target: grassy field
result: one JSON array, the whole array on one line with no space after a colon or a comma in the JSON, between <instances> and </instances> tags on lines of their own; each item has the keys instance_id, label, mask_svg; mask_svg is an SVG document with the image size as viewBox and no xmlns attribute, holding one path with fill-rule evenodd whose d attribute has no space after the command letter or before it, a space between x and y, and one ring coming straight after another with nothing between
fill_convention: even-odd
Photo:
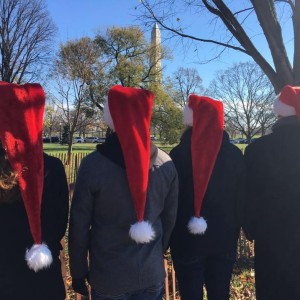
<instances>
[{"instance_id":1,"label":"grassy field","mask_svg":"<svg viewBox=\"0 0 300 300\"><path fill-rule=\"evenodd\" d=\"M91 152L95 150L97 144L91 143L87 143L79 144L81 143L77 143L72 145L72 152L76 153L79 152ZM61 145L57 143L44 143L44 150L46 153L57 152L67 152L68 146L66 145Z\"/></svg>"},{"instance_id":2,"label":"grassy field","mask_svg":"<svg viewBox=\"0 0 300 300\"><path fill-rule=\"evenodd\" d=\"M86 152L91 152L95 150L96 150L96 143L77 143L72 145L72 151L73 153ZM66 145L61 145L57 143L45 143L44 146L44 151L49 154L53 153L62 152L67 152L68 146ZM170 152L170 150L176 145L172 146L158 143L156 145L161 149L168 153Z\"/></svg>"},{"instance_id":3,"label":"grassy field","mask_svg":"<svg viewBox=\"0 0 300 300\"><path fill-rule=\"evenodd\" d=\"M93 143L86 143L80 144L82 143L77 143L72 145L72 151L73 153L84 152L91 152L95 150L97 144ZM50 154L54 152L67 152L68 146L66 145L61 145L57 143L45 143L44 146L44 150L45 152ZM172 148L176 146L174 145L167 145L159 143L155 143L158 147L168 153L169 153ZM246 144L237 144L236 146L242 150L243 152L246 147Z\"/></svg>"}]
</instances>

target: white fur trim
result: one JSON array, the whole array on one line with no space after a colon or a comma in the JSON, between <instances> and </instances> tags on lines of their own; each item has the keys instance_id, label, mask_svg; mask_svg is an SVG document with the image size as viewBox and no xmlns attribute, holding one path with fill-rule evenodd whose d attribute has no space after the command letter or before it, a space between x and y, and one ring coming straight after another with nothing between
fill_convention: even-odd
<instances>
[{"instance_id":1,"label":"white fur trim","mask_svg":"<svg viewBox=\"0 0 300 300\"><path fill-rule=\"evenodd\" d=\"M188 224L188 228L190 233L195 234L204 234L207 228L207 224L206 220L202 217L198 218L193 216L190 220Z\"/></svg>"},{"instance_id":2,"label":"white fur trim","mask_svg":"<svg viewBox=\"0 0 300 300\"><path fill-rule=\"evenodd\" d=\"M184 124L189 126L193 126L193 110L187 105L186 105L183 110L183 120Z\"/></svg>"},{"instance_id":3,"label":"white fur trim","mask_svg":"<svg viewBox=\"0 0 300 300\"><path fill-rule=\"evenodd\" d=\"M140 243L148 243L154 239L155 237L155 233L153 228L151 224L147 221L142 221L131 225L129 233L130 236L135 242Z\"/></svg>"},{"instance_id":4,"label":"white fur trim","mask_svg":"<svg viewBox=\"0 0 300 300\"><path fill-rule=\"evenodd\" d=\"M107 100L104 105L103 110L103 118L105 123L108 127L114 131L115 131L114 123L113 122L109 108L108 101L109 100Z\"/></svg>"},{"instance_id":5,"label":"white fur trim","mask_svg":"<svg viewBox=\"0 0 300 300\"><path fill-rule=\"evenodd\" d=\"M286 104L281 101L280 100L278 95L274 102L273 107L273 111L277 116L281 116L284 117L296 115L296 112L294 107Z\"/></svg>"},{"instance_id":6,"label":"white fur trim","mask_svg":"<svg viewBox=\"0 0 300 300\"><path fill-rule=\"evenodd\" d=\"M36 272L42 269L47 268L50 266L53 260L51 252L46 244L42 243L44 244L36 244L32 246L29 250L27 249L26 253L25 258L30 269L34 270Z\"/></svg>"}]
</instances>

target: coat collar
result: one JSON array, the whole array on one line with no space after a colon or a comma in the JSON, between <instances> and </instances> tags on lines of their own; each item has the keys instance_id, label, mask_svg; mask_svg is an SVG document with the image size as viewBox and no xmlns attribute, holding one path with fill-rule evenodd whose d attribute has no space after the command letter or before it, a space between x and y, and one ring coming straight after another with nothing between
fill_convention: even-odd
<instances>
[{"instance_id":1,"label":"coat collar","mask_svg":"<svg viewBox=\"0 0 300 300\"><path fill-rule=\"evenodd\" d=\"M107 137L105 142L102 144L97 145L97 151L99 152L107 158L126 170L124 159L124 158L119 140L116 133L114 132ZM158 151L157 147L151 142L150 147L150 165L149 169L152 167L156 159Z\"/></svg>"}]
</instances>

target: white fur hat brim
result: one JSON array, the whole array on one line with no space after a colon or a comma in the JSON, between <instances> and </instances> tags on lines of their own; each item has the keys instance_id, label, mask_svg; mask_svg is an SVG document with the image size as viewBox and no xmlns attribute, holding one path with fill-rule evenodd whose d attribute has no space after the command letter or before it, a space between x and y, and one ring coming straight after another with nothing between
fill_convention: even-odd
<instances>
[{"instance_id":1,"label":"white fur hat brim","mask_svg":"<svg viewBox=\"0 0 300 300\"><path fill-rule=\"evenodd\" d=\"M286 117L296 115L296 111L294 107L286 104L281 101L280 100L278 96L277 96L273 104L273 111L277 116Z\"/></svg>"},{"instance_id":2,"label":"white fur hat brim","mask_svg":"<svg viewBox=\"0 0 300 300\"><path fill-rule=\"evenodd\" d=\"M109 109L108 100L106 100L106 101L103 108L103 116L104 122L108 127L114 131L115 131L115 127L113 122L111 114Z\"/></svg>"},{"instance_id":3,"label":"white fur hat brim","mask_svg":"<svg viewBox=\"0 0 300 300\"><path fill-rule=\"evenodd\" d=\"M183 110L183 120L184 124L189 126L193 126L193 110L187 105L186 105Z\"/></svg>"}]
</instances>

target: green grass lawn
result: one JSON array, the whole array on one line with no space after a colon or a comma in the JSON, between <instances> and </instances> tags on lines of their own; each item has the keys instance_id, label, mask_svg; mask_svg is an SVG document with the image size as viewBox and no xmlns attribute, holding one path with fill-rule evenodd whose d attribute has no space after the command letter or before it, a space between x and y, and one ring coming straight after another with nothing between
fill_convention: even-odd
<instances>
[{"instance_id":1,"label":"green grass lawn","mask_svg":"<svg viewBox=\"0 0 300 300\"><path fill-rule=\"evenodd\" d=\"M97 144L95 143L86 143L80 144L82 143L77 143L72 145L72 152L76 153L77 152L91 152L95 150ZM68 146L66 145L61 145L57 143L44 143L43 147L45 152L47 153L56 152L67 152Z\"/></svg>"},{"instance_id":2,"label":"green grass lawn","mask_svg":"<svg viewBox=\"0 0 300 300\"><path fill-rule=\"evenodd\" d=\"M74 143L72 147L72 151L73 153L84 152L91 152L95 150L97 144L95 143ZM61 145L57 143L44 143L43 147L45 152L50 154L54 152L67 152L68 146L66 145ZM155 143L158 147L168 153L175 145L168 145L157 143Z\"/></svg>"}]
</instances>

